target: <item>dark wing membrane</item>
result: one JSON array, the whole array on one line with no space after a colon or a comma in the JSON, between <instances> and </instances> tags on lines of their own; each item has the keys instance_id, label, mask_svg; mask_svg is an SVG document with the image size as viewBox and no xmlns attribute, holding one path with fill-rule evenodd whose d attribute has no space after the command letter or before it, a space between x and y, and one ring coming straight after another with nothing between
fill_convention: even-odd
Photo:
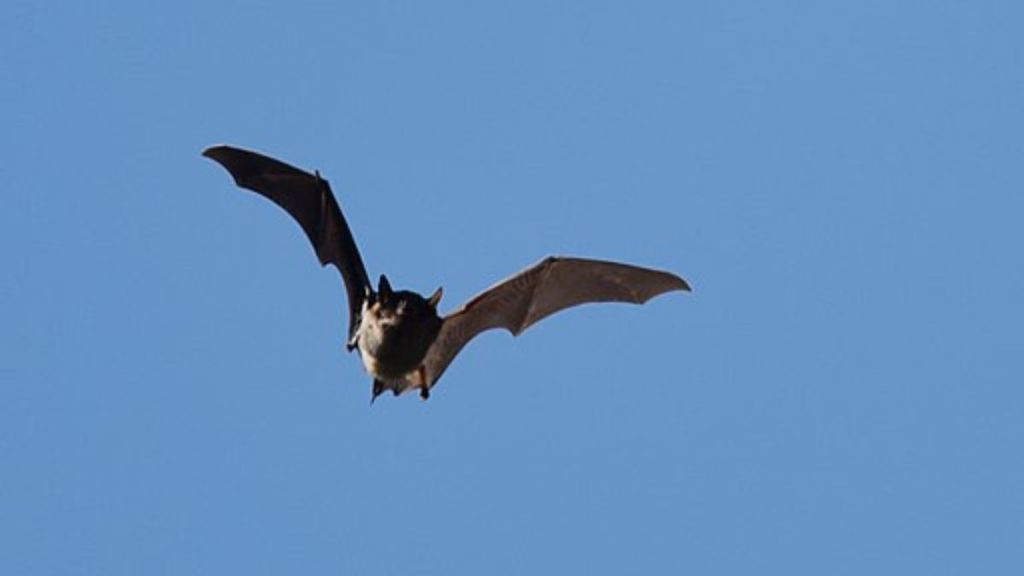
<instances>
[{"instance_id":1,"label":"dark wing membrane","mask_svg":"<svg viewBox=\"0 0 1024 576\"><path fill-rule=\"evenodd\" d=\"M203 155L216 161L226 168L238 186L251 190L271 200L290 214L300 225L312 244L322 265L334 264L340 271L347 290L350 314L349 339L355 333L367 287L371 287L365 268L351 232L327 181L316 174L312 174L258 153L227 146L216 146L204 150Z\"/></svg>"},{"instance_id":2,"label":"dark wing membrane","mask_svg":"<svg viewBox=\"0 0 1024 576\"><path fill-rule=\"evenodd\" d=\"M572 258L551 257L491 287L445 318L439 335L428 351L424 363L427 385L433 386L460 350L476 335L489 329L504 328L516 336L536 322L558 311L584 303L597 302L621 302L641 304L662 293L674 290L691 290L682 278L670 273L612 262Z\"/></svg>"}]
</instances>

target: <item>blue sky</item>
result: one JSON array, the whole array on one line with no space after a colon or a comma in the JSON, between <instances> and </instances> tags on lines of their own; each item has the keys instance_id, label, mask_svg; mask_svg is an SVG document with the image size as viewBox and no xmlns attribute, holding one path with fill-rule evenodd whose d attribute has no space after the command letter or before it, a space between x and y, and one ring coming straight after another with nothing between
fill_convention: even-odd
<instances>
[{"instance_id":1,"label":"blue sky","mask_svg":"<svg viewBox=\"0 0 1024 576\"><path fill-rule=\"evenodd\" d=\"M0 4L0 171L5 203L0 213L0 565L3 574L685 574L1019 574L1024 567L1024 348L1021 337L1024 92L1024 10L1012 2L413 2L43 3L14 0ZM299 228L272 204L233 187L224 171L198 153L218 142L256 148L330 178L374 276L385 271L396 285L428 293L443 284L445 310L548 253L608 258L677 271L694 285L693 295L670 294L643 306L589 306L554 316L517 339L489 332L469 345L425 404L411 396L368 404L370 384L355 356L343 353L346 302L336 272L321 269Z\"/></svg>"}]
</instances>

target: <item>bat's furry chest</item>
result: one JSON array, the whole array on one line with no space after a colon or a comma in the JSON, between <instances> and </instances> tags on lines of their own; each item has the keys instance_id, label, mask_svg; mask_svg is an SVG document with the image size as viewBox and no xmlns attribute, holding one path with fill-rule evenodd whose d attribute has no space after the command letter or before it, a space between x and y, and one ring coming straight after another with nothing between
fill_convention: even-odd
<instances>
[{"instance_id":1,"label":"bat's furry chest","mask_svg":"<svg viewBox=\"0 0 1024 576\"><path fill-rule=\"evenodd\" d=\"M372 377L383 379L400 379L417 369L421 364L430 345L436 337L440 327L440 319L433 315L418 315L410 312L403 315L389 313L376 307L369 307L363 312L359 328L358 348L365 368Z\"/></svg>"}]
</instances>

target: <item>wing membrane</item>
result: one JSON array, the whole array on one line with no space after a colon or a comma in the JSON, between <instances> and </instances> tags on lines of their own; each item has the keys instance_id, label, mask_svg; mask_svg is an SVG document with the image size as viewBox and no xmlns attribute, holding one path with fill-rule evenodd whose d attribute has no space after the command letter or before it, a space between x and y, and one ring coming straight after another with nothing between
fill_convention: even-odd
<instances>
[{"instance_id":1,"label":"wing membrane","mask_svg":"<svg viewBox=\"0 0 1024 576\"><path fill-rule=\"evenodd\" d=\"M231 175L238 186L255 192L269 199L285 210L299 223L312 245L322 265L333 264L340 272L347 291L349 307L349 340L354 336L366 291L371 285L353 236L327 181L320 177L259 153L227 146L216 146L204 150L203 155L221 164Z\"/></svg>"},{"instance_id":2,"label":"wing membrane","mask_svg":"<svg viewBox=\"0 0 1024 576\"><path fill-rule=\"evenodd\" d=\"M685 280L671 273L619 263L575 258L549 257L484 291L444 318L440 333L428 352L424 362L427 385L433 386L460 350L475 336L489 329L504 328L516 336L543 318L572 306L595 302L620 302L641 304L658 295L673 290L691 290Z\"/></svg>"}]
</instances>

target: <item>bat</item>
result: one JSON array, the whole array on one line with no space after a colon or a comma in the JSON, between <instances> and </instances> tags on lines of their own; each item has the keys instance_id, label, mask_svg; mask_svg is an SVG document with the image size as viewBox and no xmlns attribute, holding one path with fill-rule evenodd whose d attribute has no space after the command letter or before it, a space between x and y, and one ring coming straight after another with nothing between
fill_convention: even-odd
<instances>
[{"instance_id":1,"label":"bat","mask_svg":"<svg viewBox=\"0 0 1024 576\"><path fill-rule=\"evenodd\" d=\"M389 389L395 396L416 389L424 400L453 360L468 342L484 331L501 328L516 336L540 320L559 311L584 303L617 302L640 304L668 291L691 291L687 281L672 273L620 263L572 257L550 256L483 291L452 312L440 317L437 308L443 293L440 287L427 298L410 290L393 290L385 274L380 275L376 290L371 284L350 228L326 179L256 152L222 145L203 150L203 155L223 165L237 185L268 198L289 213L303 229L323 266L333 265L339 270L347 293L349 309L349 327L346 346L349 351L358 350L364 367L373 379L371 402Z\"/></svg>"}]
</instances>

